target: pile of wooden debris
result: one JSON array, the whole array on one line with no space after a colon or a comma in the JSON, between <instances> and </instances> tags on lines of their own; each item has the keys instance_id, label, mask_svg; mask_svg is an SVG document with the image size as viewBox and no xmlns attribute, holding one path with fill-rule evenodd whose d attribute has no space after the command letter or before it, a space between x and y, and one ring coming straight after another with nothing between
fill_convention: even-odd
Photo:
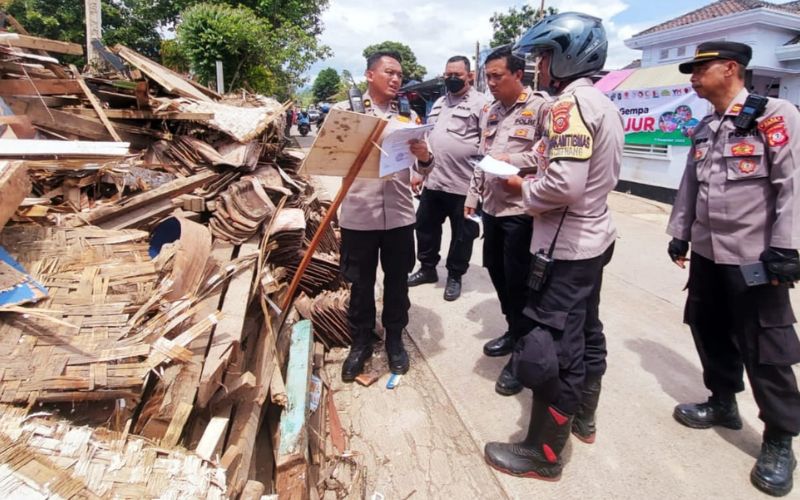
<instances>
[{"instance_id":1,"label":"pile of wooden debris","mask_svg":"<svg viewBox=\"0 0 800 500\"><path fill-rule=\"evenodd\" d=\"M63 64L52 54L81 54L81 46L31 36L10 16L3 17L11 31L0 31L0 321L0 492L25 492L25 498L72 497L259 498L266 490L290 498L314 497L319 475L336 458L325 441L328 418L335 420L335 408L320 377L325 348L349 343L345 312L349 294L338 272L339 237L335 228L326 228L318 251L301 281L303 321L293 306L282 309L291 280L329 205L299 171L302 154L286 149L283 134L286 105L265 97L245 94L224 97L122 46L103 51L105 68L84 73Z\"/></svg>"}]
</instances>

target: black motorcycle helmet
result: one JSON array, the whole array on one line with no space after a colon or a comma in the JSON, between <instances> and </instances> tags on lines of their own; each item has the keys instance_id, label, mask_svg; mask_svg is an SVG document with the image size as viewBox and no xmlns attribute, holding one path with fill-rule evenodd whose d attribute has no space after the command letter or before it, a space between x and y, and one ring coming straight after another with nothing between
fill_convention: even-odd
<instances>
[{"instance_id":1,"label":"black motorcycle helmet","mask_svg":"<svg viewBox=\"0 0 800 500\"><path fill-rule=\"evenodd\" d=\"M540 51L552 50L553 54L549 68L550 76L556 80L573 80L579 77L592 75L602 69L606 61L608 41L600 19L581 13L567 12L546 17L533 26L517 41L512 50L518 56L527 59Z\"/></svg>"}]
</instances>

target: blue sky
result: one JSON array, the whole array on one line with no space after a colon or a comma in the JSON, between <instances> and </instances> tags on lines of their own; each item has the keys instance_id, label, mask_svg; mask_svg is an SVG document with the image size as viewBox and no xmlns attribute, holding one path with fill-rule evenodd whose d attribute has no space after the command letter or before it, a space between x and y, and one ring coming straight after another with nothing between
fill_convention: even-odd
<instances>
[{"instance_id":1,"label":"blue sky","mask_svg":"<svg viewBox=\"0 0 800 500\"><path fill-rule=\"evenodd\" d=\"M308 73L310 84L321 69L331 67L339 71L347 68L356 77L363 74L364 66L362 51L366 46L388 40L398 41L410 46L420 63L428 69L428 79L441 73L447 58L455 54L474 55L476 41L487 45L492 33L489 18L495 12L504 12L513 6L522 6L524 2L505 1L488 2L484 0L407 0L392 2L366 2L362 0L331 0L330 6L323 15L325 30L321 37L322 41L333 49L334 55L329 59L316 63ZM624 66L642 54L624 46L623 40L643 30L711 3L711 0L669 0L665 1L641 0L547 0L546 5L552 5L562 11L576 11L585 12L602 18L609 37L609 54L606 67L611 70ZM539 0L530 3L538 8Z\"/></svg>"}]
</instances>

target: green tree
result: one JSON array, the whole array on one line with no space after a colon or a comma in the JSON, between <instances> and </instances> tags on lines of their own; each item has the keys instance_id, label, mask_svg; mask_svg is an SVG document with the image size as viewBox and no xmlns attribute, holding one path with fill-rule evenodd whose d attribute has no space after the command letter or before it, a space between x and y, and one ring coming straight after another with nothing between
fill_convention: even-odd
<instances>
[{"instance_id":1,"label":"green tree","mask_svg":"<svg viewBox=\"0 0 800 500\"><path fill-rule=\"evenodd\" d=\"M317 101L325 101L329 100L339 92L342 82L336 70L332 68L327 68L320 71L315 80L312 87L312 91L314 96Z\"/></svg>"},{"instance_id":2,"label":"green tree","mask_svg":"<svg viewBox=\"0 0 800 500\"><path fill-rule=\"evenodd\" d=\"M108 45L122 43L147 56L157 58L161 42L158 30L165 22L162 18L169 9L163 8L173 0L162 0L155 2L144 0L101 0L103 26L102 31L103 42ZM77 0L0 0L0 5L5 11L14 16L27 31L36 36L77 43L85 46L84 2ZM149 4L154 4L162 8L155 8Z\"/></svg>"},{"instance_id":3,"label":"green tree","mask_svg":"<svg viewBox=\"0 0 800 500\"><path fill-rule=\"evenodd\" d=\"M493 36L490 42L490 47L495 47L515 42L526 30L536 24L541 17L541 9L535 9L529 5L525 4L519 10L515 7L511 7L506 13L496 12L489 18L493 29ZM553 7L547 7L544 12L545 16L556 14L559 11Z\"/></svg>"},{"instance_id":4,"label":"green tree","mask_svg":"<svg viewBox=\"0 0 800 500\"><path fill-rule=\"evenodd\" d=\"M406 45L398 42L390 41L381 42L383 43L371 45L364 49L363 56L367 58L372 54L379 51L393 51L398 53L402 59L401 63L404 75L403 80L404 83L412 80L422 81L427 73L427 69L419 64L412 50Z\"/></svg>"}]
</instances>

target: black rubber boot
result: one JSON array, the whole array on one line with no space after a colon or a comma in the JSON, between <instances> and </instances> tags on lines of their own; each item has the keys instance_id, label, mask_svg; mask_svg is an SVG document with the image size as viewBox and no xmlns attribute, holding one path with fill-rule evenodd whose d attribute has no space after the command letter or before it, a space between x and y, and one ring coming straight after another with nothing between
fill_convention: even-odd
<instances>
[{"instance_id":1,"label":"black rubber boot","mask_svg":"<svg viewBox=\"0 0 800 500\"><path fill-rule=\"evenodd\" d=\"M408 278L408 286L412 287L427 283L436 283L438 280L438 274L435 268L431 268L421 267L418 271L412 274Z\"/></svg>"},{"instance_id":2,"label":"black rubber boot","mask_svg":"<svg viewBox=\"0 0 800 500\"><path fill-rule=\"evenodd\" d=\"M601 389L601 377L591 377L586 379L582 393L581 406L573 421L572 428L572 433L581 441L589 444L594 443L596 436L596 411L598 406Z\"/></svg>"},{"instance_id":3,"label":"black rubber boot","mask_svg":"<svg viewBox=\"0 0 800 500\"><path fill-rule=\"evenodd\" d=\"M486 356L493 357L500 357L511 353L516 342L516 339L511 332L507 331L500 337L491 340L486 343L483 348L483 351Z\"/></svg>"},{"instance_id":4,"label":"black rubber boot","mask_svg":"<svg viewBox=\"0 0 800 500\"><path fill-rule=\"evenodd\" d=\"M402 331L388 331L387 329L385 342L389 368L392 374L406 374L409 368L409 358L402 341Z\"/></svg>"},{"instance_id":5,"label":"black rubber boot","mask_svg":"<svg viewBox=\"0 0 800 500\"><path fill-rule=\"evenodd\" d=\"M782 435L777 437L764 437L759 457L750 474L752 484L758 489L767 494L778 497L787 495L793 488L793 472L797 464L792 449L792 435Z\"/></svg>"},{"instance_id":6,"label":"black rubber boot","mask_svg":"<svg viewBox=\"0 0 800 500\"><path fill-rule=\"evenodd\" d=\"M704 403L694 403L680 404L676 406L673 413L673 417L680 423L688 427L698 429L706 429L715 426L719 426L737 430L741 429L743 424L738 411L738 407L734 396L725 396L713 395Z\"/></svg>"},{"instance_id":7,"label":"black rubber boot","mask_svg":"<svg viewBox=\"0 0 800 500\"><path fill-rule=\"evenodd\" d=\"M554 407L534 403L527 438L521 443L507 443L491 442L485 445L485 459L490 466L502 472L519 477L527 477L551 481L559 481L563 466L560 455L570 435L572 417L562 413Z\"/></svg>"},{"instance_id":8,"label":"black rubber boot","mask_svg":"<svg viewBox=\"0 0 800 500\"><path fill-rule=\"evenodd\" d=\"M353 382L355 379L363 370L365 362L373 355L373 347L371 343L366 344L356 345L352 346L348 355L343 364L341 376L343 382Z\"/></svg>"},{"instance_id":9,"label":"black rubber boot","mask_svg":"<svg viewBox=\"0 0 800 500\"><path fill-rule=\"evenodd\" d=\"M504 367L499 375L495 385L495 391L499 394L506 396L512 396L522 391L523 390L523 386L516 378L513 374L511 368L511 360Z\"/></svg>"}]
</instances>

